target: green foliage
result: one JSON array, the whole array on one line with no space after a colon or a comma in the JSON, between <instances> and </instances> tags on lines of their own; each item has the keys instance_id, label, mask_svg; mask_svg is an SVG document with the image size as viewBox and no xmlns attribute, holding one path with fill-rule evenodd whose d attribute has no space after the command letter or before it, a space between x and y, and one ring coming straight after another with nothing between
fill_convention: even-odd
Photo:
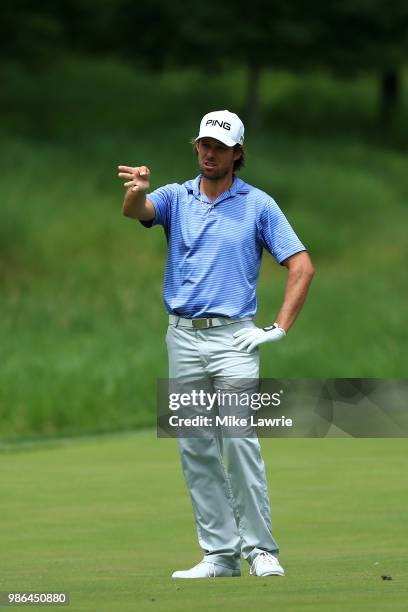
<instances>
[{"instance_id":1,"label":"green foliage","mask_svg":"<svg viewBox=\"0 0 408 612\"><path fill-rule=\"evenodd\" d=\"M370 70L378 72L404 65L408 48L407 30L408 24L408 7L405 1L395 0L391 3L386 0L377 0L373 2L365 0L336 0L331 2L317 3L304 8L315 22L321 24L311 50L312 55L308 57L318 66L328 66L340 73L353 74L362 70Z\"/></svg>"},{"instance_id":2,"label":"green foliage","mask_svg":"<svg viewBox=\"0 0 408 612\"><path fill-rule=\"evenodd\" d=\"M376 74L379 81L378 123L386 134L395 123L394 114L400 103L400 73L405 64L408 47L408 8L403 0L370 2L363 0L306 3L299 0L284 2L261 0L227 2L191 0L186 11L186 3L179 0L170 3L165 0L103 0L62 0L56 3L49 0L39 0L33 8L27 0L6 1L0 31L0 62L15 61L32 69L44 69L64 57L84 54L124 61L138 68L152 70L197 68L208 73L245 67L248 71L247 99L245 112L248 124L255 127L260 125L259 79L262 69L279 69L306 72L324 69L335 74L349 77L366 73Z\"/></svg>"},{"instance_id":3,"label":"green foliage","mask_svg":"<svg viewBox=\"0 0 408 612\"><path fill-rule=\"evenodd\" d=\"M336 70L352 72L363 69L381 70L398 67L404 62L407 49L406 31L408 22L408 8L403 0L368 2L364 0L336 0L329 2L306 3L299 0L285 2L254 0L250 3L240 0L222 2L193 0L188 5L180 0L169 3L164 0L140 0L136 3L129 0L103 0L62 0L56 4L48 0L38 0L34 7L26 0L7 1L3 4L0 55L31 62L36 58L44 61L47 53L60 55L68 51L99 53L104 56L119 56L130 62L160 68L174 62L177 66L214 67L221 65L226 61L231 63L302 69L319 66L328 66Z\"/></svg>"},{"instance_id":4,"label":"green foliage","mask_svg":"<svg viewBox=\"0 0 408 612\"><path fill-rule=\"evenodd\" d=\"M0 27L0 57L9 61L15 59L25 62L29 62L32 55L41 56L52 47L60 32L60 25L50 10L50 3L37 12L31 7L29 2L18 0L5 0L2 4L2 11Z\"/></svg>"}]
</instances>

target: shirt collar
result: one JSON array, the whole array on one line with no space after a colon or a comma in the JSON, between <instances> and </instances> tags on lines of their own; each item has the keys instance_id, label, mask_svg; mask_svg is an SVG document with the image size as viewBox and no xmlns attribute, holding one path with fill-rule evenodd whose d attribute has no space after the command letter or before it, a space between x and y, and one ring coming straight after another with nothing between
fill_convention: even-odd
<instances>
[{"instance_id":1,"label":"shirt collar","mask_svg":"<svg viewBox=\"0 0 408 612\"><path fill-rule=\"evenodd\" d=\"M237 194L247 194L250 190L249 185L241 179L235 175L234 175L232 184L227 193L231 196L235 196ZM201 175L199 175L193 179L185 182L184 185L188 192L193 194L194 196L199 197L200 195L200 191L199 187L200 185Z\"/></svg>"}]
</instances>

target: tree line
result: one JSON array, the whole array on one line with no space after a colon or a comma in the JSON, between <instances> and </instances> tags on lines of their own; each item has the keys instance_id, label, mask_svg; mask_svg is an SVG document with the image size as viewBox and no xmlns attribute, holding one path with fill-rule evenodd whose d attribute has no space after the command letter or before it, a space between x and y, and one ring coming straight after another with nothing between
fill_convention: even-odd
<instances>
[{"instance_id":1,"label":"tree line","mask_svg":"<svg viewBox=\"0 0 408 612\"><path fill-rule=\"evenodd\" d=\"M308 2L300 0L224 0L189 0L57 0L3 0L0 27L0 62L16 61L34 69L45 68L64 54L69 53L113 57L149 70L164 70L170 67L195 67L207 72L224 70L238 66L247 68L246 114L254 128L261 111L259 92L260 77L265 69L286 69L297 73L317 70L324 70L339 76L352 78L361 74L372 74L378 79L379 122L383 127L389 125L398 107L401 91L401 73L406 61L408 46L408 3L404 0L332 0Z\"/></svg>"}]
</instances>

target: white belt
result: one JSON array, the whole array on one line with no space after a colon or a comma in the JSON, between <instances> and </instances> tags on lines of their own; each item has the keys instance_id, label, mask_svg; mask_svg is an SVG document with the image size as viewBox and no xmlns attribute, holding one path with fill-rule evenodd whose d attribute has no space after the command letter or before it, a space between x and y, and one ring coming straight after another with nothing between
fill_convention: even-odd
<instances>
[{"instance_id":1,"label":"white belt","mask_svg":"<svg viewBox=\"0 0 408 612\"><path fill-rule=\"evenodd\" d=\"M205 329L227 325L239 322L244 321L252 320L252 317L246 317L238 319L225 318L221 317L213 318L206 318L188 319L174 315L169 314L169 324L176 326L192 328L197 329Z\"/></svg>"}]
</instances>

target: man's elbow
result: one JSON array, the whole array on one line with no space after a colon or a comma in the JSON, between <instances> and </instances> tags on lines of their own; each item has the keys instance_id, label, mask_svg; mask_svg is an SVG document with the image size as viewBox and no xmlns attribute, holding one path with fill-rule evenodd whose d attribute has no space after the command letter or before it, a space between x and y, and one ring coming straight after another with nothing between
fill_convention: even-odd
<instances>
[{"instance_id":1,"label":"man's elbow","mask_svg":"<svg viewBox=\"0 0 408 612\"><path fill-rule=\"evenodd\" d=\"M304 272L304 274L309 280L311 282L313 278L315 273L315 269L311 261L309 259L309 261L305 267Z\"/></svg>"},{"instance_id":2,"label":"man's elbow","mask_svg":"<svg viewBox=\"0 0 408 612\"><path fill-rule=\"evenodd\" d=\"M306 287L309 287L313 279L315 273L315 269L312 263L308 262L309 263L306 263L301 272L301 277L303 280Z\"/></svg>"},{"instance_id":3,"label":"man's elbow","mask_svg":"<svg viewBox=\"0 0 408 612\"><path fill-rule=\"evenodd\" d=\"M122 209L122 215L128 218L137 218L130 208L125 205L124 205Z\"/></svg>"},{"instance_id":4,"label":"man's elbow","mask_svg":"<svg viewBox=\"0 0 408 612\"><path fill-rule=\"evenodd\" d=\"M303 251L295 261L299 266L300 275L307 279L311 282L315 273L315 269L308 253Z\"/></svg>"},{"instance_id":5,"label":"man's elbow","mask_svg":"<svg viewBox=\"0 0 408 612\"><path fill-rule=\"evenodd\" d=\"M309 256L307 252L302 252L297 254L288 260L285 264L288 268L290 273L292 273L295 277L307 279L310 283L312 280L315 273L315 269Z\"/></svg>"}]
</instances>

